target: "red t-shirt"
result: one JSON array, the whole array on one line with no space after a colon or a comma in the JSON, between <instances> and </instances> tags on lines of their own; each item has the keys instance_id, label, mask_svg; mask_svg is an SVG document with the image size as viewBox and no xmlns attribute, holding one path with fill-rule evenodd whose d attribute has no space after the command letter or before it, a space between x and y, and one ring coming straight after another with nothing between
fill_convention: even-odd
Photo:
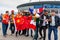
<instances>
[{"instance_id":1,"label":"red t-shirt","mask_svg":"<svg viewBox=\"0 0 60 40\"><path fill-rule=\"evenodd\" d=\"M4 24L8 24L9 20L9 15L8 14L4 14L3 17L2 21Z\"/></svg>"}]
</instances>

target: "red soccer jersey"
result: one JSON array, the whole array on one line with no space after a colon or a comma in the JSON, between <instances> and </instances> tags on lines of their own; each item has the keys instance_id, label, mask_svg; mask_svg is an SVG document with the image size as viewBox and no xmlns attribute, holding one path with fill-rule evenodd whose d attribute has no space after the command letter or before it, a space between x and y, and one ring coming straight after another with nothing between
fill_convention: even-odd
<instances>
[{"instance_id":1,"label":"red soccer jersey","mask_svg":"<svg viewBox=\"0 0 60 40\"><path fill-rule=\"evenodd\" d=\"M3 18L2 21L4 24L8 24L9 20L9 15L8 14L4 14L2 18Z\"/></svg>"}]
</instances>

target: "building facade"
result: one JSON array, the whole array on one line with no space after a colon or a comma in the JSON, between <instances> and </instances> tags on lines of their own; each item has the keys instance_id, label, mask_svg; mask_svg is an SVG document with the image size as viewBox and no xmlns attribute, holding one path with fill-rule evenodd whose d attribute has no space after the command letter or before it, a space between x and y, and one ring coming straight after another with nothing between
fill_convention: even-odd
<instances>
[{"instance_id":1,"label":"building facade","mask_svg":"<svg viewBox=\"0 0 60 40\"><path fill-rule=\"evenodd\" d=\"M29 8L36 9L43 8L49 11L50 14L51 10L55 10L57 12L55 13L60 13L60 1L43 1L41 2L33 2L20 5L17 6L17 9L20 10L29 10Z\"/></svg>"}]
</instances>

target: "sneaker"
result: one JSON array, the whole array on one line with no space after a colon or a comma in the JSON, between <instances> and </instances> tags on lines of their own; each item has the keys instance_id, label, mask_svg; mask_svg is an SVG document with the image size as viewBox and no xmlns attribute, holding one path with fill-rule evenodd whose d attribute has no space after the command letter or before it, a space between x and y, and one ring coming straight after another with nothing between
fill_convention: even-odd
<instances>
[{"instance_id":1,"label":"sneaker","mask_svg":"<svg viewBox=\"0 0 60 40\"><path fill-rule=\"evenodd\" d=\"M38 38L40 39L44 38L42 37Z\"/></svg>"},{"instance_id":2,"label":"sneaker","mask_svg":"<svg viewBox=\"0 0 60 40\"><path fill-rule=\"evenodd\" d=\"M30 36L33 37L33 35Z\"/></svg>"},{"instance_id":3,"label":"sneaker","mask_svg":"<svg viewBox=\"0 0 60 40\"><path fill-rule=\"evenodd\" d=\"M27 37L30 35L25 35Z\"/></svg>"},{"instance_id":4,"label":"sneaker","mask_svg":"<svg viewBox=\"0 0 60 40\"><path fill-rule=\"evenodd\" d=\"M6 35L2 35L5 37L6 37Z\"/></svg>"}]
</instances>

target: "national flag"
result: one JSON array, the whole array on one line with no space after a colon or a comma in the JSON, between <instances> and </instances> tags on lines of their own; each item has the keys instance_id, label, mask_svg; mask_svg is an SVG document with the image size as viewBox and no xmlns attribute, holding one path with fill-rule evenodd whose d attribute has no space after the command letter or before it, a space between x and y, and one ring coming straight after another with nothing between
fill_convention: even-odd
<instances>
[{"instance_id":1,"label":"national flag","mask_svg":"<svg viewBox=\"0 0 60 40\"><path fill-rule=\"evenodd\" d=\"M45 8L39 8L38 10L37 8L37 13L42 13L44 9Z\"/></svg>"},{"instance_id":2,"label":"national flag","mask_svg":"<svg viewBox=\"0 0 60 40\"><path fill-rule=\"evenodd\" d=\"M30 28L29 27L28 17L26 16L22 17L24 18L24 22L23 27L26 29Z\"/></svg>"},{"instance_id":3,"label":"national flag","mask_svg":"<svg viewBox=\"0 0 60 40\"><path fill-rule=\"evenodd\" d=\"M24 21L23 17L21 15L17 15L15 18L15 23L17 31L18 30L25 30L21 27L23 27Z\"/></svg>"},{"instance_id":4,"label":"national flag","mask_svg":"<svg viewBox=\"0 0 60 40\"><path fill-rule=\"evenodd\" d=\"M30 28L34 30L36 30L36 22L33 21L35 20L31 20L30 24Z\"/></svg>"},{"instance_id":5,"label":"national flag","mask_svg":"<svg viewBox=\"0 0 60 40\"><path fill-rule=\"evenodd\" d=\"M29 7L29 11L32 15L34 10L30 8Z\"/></svg>"},{"instance_id":6,"label":"national flag","mask_svg":"<svg viewBox=\"0 0 60 40\"><path fill-rule=\"evenodd\" d=\"M38 13L37 12L37 10L35 9L29 8L29 12L32 14Z\"/></svg>"}]
</instances>

